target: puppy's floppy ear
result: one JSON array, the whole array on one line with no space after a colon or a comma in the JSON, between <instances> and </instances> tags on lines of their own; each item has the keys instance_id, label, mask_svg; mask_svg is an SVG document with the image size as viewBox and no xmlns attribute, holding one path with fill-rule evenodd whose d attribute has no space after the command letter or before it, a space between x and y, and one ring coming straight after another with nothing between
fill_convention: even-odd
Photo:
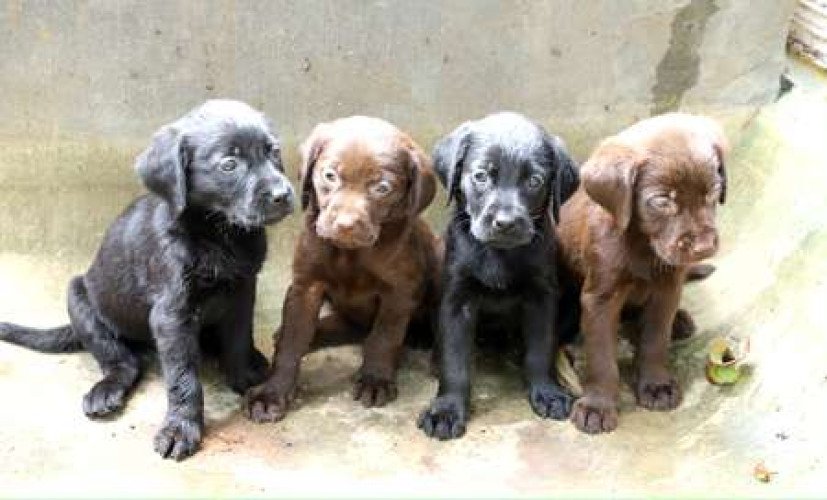
<instances>
[{"instance_id":1,"label":"puppy's floppy ear","mask_svg":"<svg viewBox=\"0 0 827 500\"><path fill-rule=\"evenodd\" d=\"M721 188L719 198L719 203L724 204L726 200L727 188L727 176L724 157L724 149L718 144L714 144L714 148L718 163L717 172L721 180Z\"/></svg>"},{"instance_id":2,"label":"puppy's floppy ear","mask_svg":"<svg viewBox=\"0 0 827 500\"><path fill-rule=\"evenodd\" d=\"M167 125L156 132L149 147L140 154L136 160L135 169L147 189L163 198L174 210L175 214L179 215L185 209L187 201L186 172L191 158L186 143L186 138L179 129L172 125Z\"/></svg>"},{"instance_id":3,"label":"puppy's floppy ear","mask_svg":"<svg viewBox=\"0 0 827 500\"><path fill-rule=\"evenodd\" d=\"M301 187L301 199L302 209L305 210L312 204L314 210L318 208L313 183L313 172L315 164L329 139L329 125L322 123L315 126L308 138L304 141L300 148L301 158L301 164L299 174L299 183Z\"/></svg>"},{"instance_id":4,"label":"puppy's floppy ear","mask_svg":"<svg viewBox=\"0 0 827 500\"><path fill-rule=\"evenodd\" d=\"M634 209L634 187L639 168L646 162L646 158L629 146L604 142L598 148L588 161L583 165L580 171L580 180L587 194L597 203L612 214L618 227L624 232L628 226Z\"/></svg>"},{"instance_id":5,"label":"puppy's floppy ear","mask_svg":"<svg viewBox=\"0 0 827 500\"><path fill-rule=\"evenodd\" d=\"M448 205L458 195L462 171L462 165L471 140L471 131L468 122L461 125L450 134L439 140L434 147L433 152L434 167L439 178L446 190Z\"/></svg>"},{"instance_id":6,"label":"puppy's floppy ear","mask_svg":"<svg viewBox=\"0 0 827 500\"><path fill-rule=\"evenodd\" d=\"M544 142L553 160L553 183L552 188L553 190L551 203L552 215L555 222L559 221L559 214L560 208L565 202L576 190L579 184L579 180L578 169L576 164L569 154L563 141L559 137L550 135L546 133L544 136Z\"/></svg>"},{"instance_id":7,"label":"puppy's floppy ear","mask_svg":"<svg viewBox=\"0 0 827 500\"><path fill-rule=\"evenodd\" d=\"M430 160L428 158L419 147L414 145L414 148L408 149L409 155L409 177L408 200L408 213L410 217L415 217L426 209L434 198L436 189L436 182Z\"/></svg>"},{"instance_id":8,"label":"puppy's floppy ear","mask_svg":"<svg viewBox=\"0 0 827 500\"><path fill-rule=\"evenodd\" d=\"M729 144L725 133L720 123L710 117L699 115L694 115L695 121L699 135L703 138L704 142L708 141L711 144L717 166L716 171L721 183L721 188L718 203L724 204L727 192L727 175L725 163L725 158L729 151Z\"/></svg>"}]
</instances>

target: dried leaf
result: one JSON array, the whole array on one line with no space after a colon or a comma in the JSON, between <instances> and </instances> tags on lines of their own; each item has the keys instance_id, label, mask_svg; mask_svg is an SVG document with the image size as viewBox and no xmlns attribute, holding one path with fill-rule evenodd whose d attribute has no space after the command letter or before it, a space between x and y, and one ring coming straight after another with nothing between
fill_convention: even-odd
<instances>
[{"instance_id":1,"label":"dried leaf","mask_svg":"<svg viewBox=\"0 0 827 500\"><path fill-rule=\"evenodd\" d=\"M749 349L749 340L730 339L723 337L716 337L710 341L709 348L709 352L705 372L707 378L709 382L717 385L728 385L736 383L740 376L740 368L748 353Z\"/></svg>"},{"instance_id":2,"label":"dried leaf","mask_svg":"<svg viewBox=\"0 0 827 500\"><path fill-rule=\"evenodd\" d=\"M562 349L558 351L556 359L556 366L559 382L564 388L568 389L571 394L575 396L580 396L583 392L578 376L574 368L572 358Z\"/></svg>"}]
</instances>

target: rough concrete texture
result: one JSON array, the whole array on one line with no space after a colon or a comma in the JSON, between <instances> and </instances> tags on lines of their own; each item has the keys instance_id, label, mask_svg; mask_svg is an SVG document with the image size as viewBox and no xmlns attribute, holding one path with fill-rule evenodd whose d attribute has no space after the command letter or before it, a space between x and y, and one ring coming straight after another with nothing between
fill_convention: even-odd
<instances>
[{"instance_id":1,"label":"rough concrete texture","mask_svg":"<svg viewBox=\"0 0 827 500\"><path fill-rule=\"evenodd\" d=\"M63 0L44 2L7 0L0 9L0 77L4 96L0 101L0 134L25 139L35 134L49 138L91 141L144 140L158 125L211 96L233 96L264 108L279 124L289 142L306 135L316 122L355 113L377 115L391 120L427 142L467 118L502 109L525 111L589 149L592 140L654 110L673 109L679 106L735 112L766 102L773 95L783 63L784 37L794 1L670 0L635 0L619 2L545 1L323 1L302 2L121 0L91 2Z\"/></svg>"},{"instance_id":2,"label":"rough concrete texture","mask_svg":"<svg viewBox=\"0 0 827 500\"><path fill-rule=\"evenodd\" d=\"M729 202L721 210L723 246L714 276L687 289L684 305L695 314L701 333L673 349L673 361L687 392L684 404L670 415L635 409L630 391L624 391L621 427L609 436L580 435L570 424L541 421L529 411L515 366L496 360L480 360L474 397L474 418L464 439L446 444L427 440L412 423L436 390L421 352L409 355L400 371L400 399L384 409L365 410L349 400L350 378L360 362L357 348L343 348L312 354L305 362L299 407L278 425L254 425L239 415L239 398L222 386L213 366L204 366L208 430L201 453L180 465L159 459L151 449L151 438L163 416L165 399L154 361L120 419L92 423L81 414L80 397L100 376L89 354L47 356L0 344L0 496L237 496L624 495L787 496L824 493L827 406L827 350L822 327L827 245L827 169L827 91L819 77L757 113L775 94L783 60L783 31L791 2L684 1L556 2L25 2L10 0L0 10L0 288L0 319L44 326L65 322L65 283L86 268L107 224L140 189L131 170L132 159L156 127L209 96L233 96L261 106L279 122L295 169L295 143L317 121L356 112L387 117L409 130L426 146L461 120L505 107L524 111L564 136L582 159L600 137L652 112L678 108L705 111L725 120L734 143ZM299 217L295 217L270 232L271 253L262 277L256 313L257 345L270 353ZM702 372L706 342L719 333L752 338L751 372L740 384L728 389L708 385ZM766 485L752 476L759 461L776 473ZM445 213L437 201L427 216L440 229Z\"/></svg>"}]
</instances>

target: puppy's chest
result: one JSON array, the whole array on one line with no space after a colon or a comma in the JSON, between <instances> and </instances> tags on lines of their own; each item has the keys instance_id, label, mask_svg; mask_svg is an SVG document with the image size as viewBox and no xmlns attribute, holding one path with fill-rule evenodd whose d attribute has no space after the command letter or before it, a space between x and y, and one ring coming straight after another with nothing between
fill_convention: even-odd
<instances>
[{"instance_id":1,"label":"puppy's chest","mask_svg":"<svg viewBox=\"0 0 827 500\"><path fill-rule=\"evenodd\" d=\"M345 254L331 256L323 266L323 273L329 289L335 293L347 295L351 294L374 293L382 286L382 282L379 278L360 258Z\"/></svg>"},{"instance_id":2,"label":"puppy's chest","mask_svg":"<svg viewBox=\"0 0 827 500\"><path fill-rule=\"evenodd\" d=\"M496 293L506 291L514 286L516 281L514 273L502 262L495 259L486 260L484 259L476 263L468 263L471 275L485 287Z\"/></svg>"},{"instance_id":3,"label":"puppy's chest","mask_svg":"<svg viewBox=\"0 0 827 500\"><path fill-rule=\"evenodd\" d=\"M481 252L473 255L467 255L462 264L466 272L483 287L493 294L509 293L521 287L531 280L531 276L527 276L521 262L514 262L492 253L486 252Z\"/></svg>"},{"instance_id":4,"label":"puppy's chest","mask_svg":"<svg viewBox=\"0 0 827 500\"><path fill-rule=\"evenodd\" d=\"M631 260L628 265L626 271L627 278L631 285L625 302L630 305L642 305L661 290L679 286L683 281L682 275L673 267L648 260Z\"/></svg>"},{"instance_id":5,"label":"puppy's chest","mask_svg":"<svg viewBox=\"0 0 827 500\"><path fill-rule=\"evenodd\" d=\"M662 292L666 289L676 286L681 286L670 282L674 280L674 277L670 281L666 281L656 276L656 279L638 279L633 281L626 297L626 305L642 306L654 296Z\"/></svg>"},{"instance_id":6,"label":"puppy's chest","mask_svg":"<svg viewBox=\"0 0 827 500\"><path fill-rule=\"evenodd\" d=\"M262 259L258 258L242 248L213 246L202 248L194 254L186 274L191 287L203 293L209 292L232 291L239 282L249 279L255 276L261 267Z\"/></svg>"}]
</instances>

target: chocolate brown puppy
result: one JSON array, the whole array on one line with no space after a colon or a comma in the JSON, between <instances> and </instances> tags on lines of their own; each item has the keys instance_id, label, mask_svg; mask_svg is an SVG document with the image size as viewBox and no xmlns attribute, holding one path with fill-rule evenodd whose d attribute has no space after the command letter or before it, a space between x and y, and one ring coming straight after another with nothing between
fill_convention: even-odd
<instances>
[{"instance_id":1,"label":"chocolate brown puppy","mask_svg":"<svg viewBox=\"0 0 827 500\"><path fill-rule=\"evenodd\" d=\"M674 113L643 120L601 143L581 170L581 187L562 208L559 231L565 265L579 293L581 310L579 325L584 339L586 366L583 396L575 403L571 418L577 428L588 433L608 432L616 428L618 420L619 376L616 347L621 312L630 308L638 309L639 334L637 343L635 392L638 404L651 410L671 410L681 402L681 389L668 368L668 350L673 324L692 320L682 311L676 320L683 284L698 262L712 256L718 249L718 234L715 223L716 205L725 201L726 179L724 160L727 140L718 124L706 117Z\"/></svg>"},{"instance_id":2,"label":"chocolate brown puppy","mask_svg":"<svg viewBox=\"0 0 827 500\"><path fill-rule=\"evenodd\" d=\"M355 116L317 125L302 147L301 185L303 206L306 210L305 228L297 244L294 257L292 282L284 299L282 324L278 332L272 370L266 382L248 392L247 401L248 417L259 422L280 420L284 416L294 392L301 359L322 336L327 344L363 336L363 363L355 383L354 397L367 407L382 406L396 397L395 374L398 360L407 331L429 329L429 301L435 300L438 275L437 239L419 216L435 195L435 179L429 159L412 139L387 122L376 118ZM322 303L330 304L331 315L319 320Z\"/></svg>"}]
</instances>

